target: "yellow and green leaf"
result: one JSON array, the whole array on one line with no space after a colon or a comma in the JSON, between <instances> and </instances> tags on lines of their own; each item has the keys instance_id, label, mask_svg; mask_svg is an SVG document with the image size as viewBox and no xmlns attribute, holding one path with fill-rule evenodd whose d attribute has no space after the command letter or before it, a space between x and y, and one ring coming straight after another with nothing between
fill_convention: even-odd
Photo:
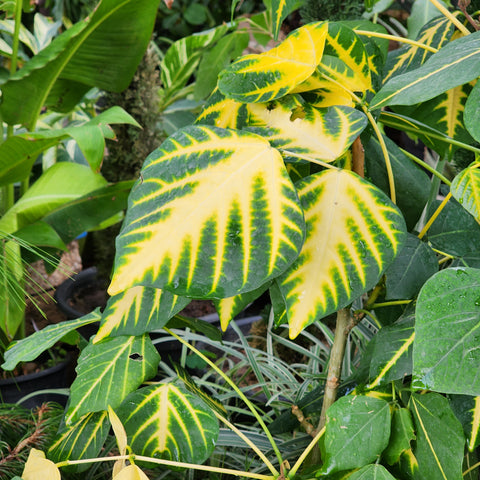
<instances>
[{"instance_id":1,"label":"yellow and green leaf","mask_svg":"<svg viewBox=\"0 0 480 480\"><path fill-rule=\"evenodd\" d=\"M364 92L372 88L368 57L364 44L354 31L347 27L339 23L329 23L328 28L328 33L325 45L323 57L319 66L319 71L343 86L347 89L353 92Z\"/></svg>"},{"instance_id":2,"label":"yellow and green leaf","mask_svg":"<svg viewBox=\"0 0 480 480\"><path fill-rule=\"evenodd\" d=\"M285 270L297 257L304 240L304 219L295 188L288 175L280 154L266 139L248 132L219 129L215 127L195 126L179 131L164 142L147 160L142 171L142 179L133 190L123 228L118 238L116 266L109 292L112 296L136 285L141 285L164 289L181 296L203 298L225 298L256 289Z\"/></svg>"},{"instance_id":3,"label":"yellow and green leaf","mask_svg":"<svg viewBox=\"0 0 480 480\"><path fill-rule=\"evenodd\" d=\"M289 14L298 7L298 0L272 0L271 5L272 18L273 28L273 34L275 39L277 39L281 29L282 23Z\"/></svg>"},{"instance_id":4,"label":"yellow and green leaf","mask_svg":"<svg viewBox=\"0 0 480 480\"><path fill-rule=\"evenodd\" d=\"M158 384L142 388L128 396L125 402L117 409L117 413L124 426L128 436L129 445L136 454L191 463L203 463L210 455L214 447L219 431L218 422L212 411L201 399L184 388L171 384Z\"/></svg>"},{"instance_id":5,"label":"yellow and green leaf","mask_svg":"<svg viewBox=\"0 0 480 480\"><path fill-rule=\"evenodd\" d=\"M475 164L473 167L466 168L455 177L451 186L451 192L454 198L473 216L478 220L480 217L480 174L479 165Z\"/></svg>"},{"instance_id":6,"label":"yellow and green leaf","mask_svg":"<svg viewBox=\"0 0 480 480\"><path fill-rule=\"evenodd\" d=\"M103 313L100 327L93 341L96 343L108 336L129 335L135 336L164 327L170 318L182 310L192 300L183 297L179 297L169 292L154 288L135 286L110 298Z\"/></svg>"},{"instance_id":7,"label":"yellow and green leaf","mask_svg":"<svg viewBox=\"0 0 480 480\"><path fill-rule=\"evenodd\" d=\"M265 102L279 98L287 94L313 74L322 57L327 31L327 23L319 22L303 26L293 32L277 47L263 53L246 55L233 63L219 75L218 89L228 97L244 103L253 102Z\"/></svg>"},{"instance_id":8,"label":"yellow and green leaf","mask_svg":"<svg viewBox=\"0 0 480 480\"><path fill-rule=\"evenodd\" d=\"M333 162L343 155L357 137L367 125L367 119L363 113L352 108L343 106L332 106L325 109L317 109L307 104L302 104L291 97L287 97L290 101L276 101L265 104L252 104L248 107L250 112L249 125L254 126L250 130L269 140L272 145L290 157L289 151L310 157L314 160Z\"/></svg>"},{"instance_id":9,"label":"yellow and green leaf","mask_svg":"<svg viewBox=\"0 0 480 480\"><path fill-rule=\"evenodd\" d=\"M351 172L343 170L327 170L311 176L297 186L304 211L307 227L307 236L298 260L279 278L279 285L286 302L291 338L295 337L308 325L346 306L376 284L383 272L395 257L403 243L406 229L402 215L383 192Z\"/></svg>"}]
</instances>

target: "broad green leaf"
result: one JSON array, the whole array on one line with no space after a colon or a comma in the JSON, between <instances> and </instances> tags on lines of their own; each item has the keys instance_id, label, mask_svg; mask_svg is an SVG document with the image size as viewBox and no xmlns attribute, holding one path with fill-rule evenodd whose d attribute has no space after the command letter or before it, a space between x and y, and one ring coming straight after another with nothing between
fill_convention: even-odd
<instances>
[{"instance_id":1,"label":"broad green leaf","mask_svg":"<svg viewBox=\"0 0 480 480\"><path fill-rule=\"evenodd\" d=\"M415 297L420 290L426 280L438 271L438 261L435 252L425 243L419 240L417 236L408 233L405 245L393 262L386 271L386 291L385 300L391 300L410 299Z\"/></svg>"},{"instance_id":2,"label":"broad green leaf","mask_svg":"<svg viewBox=\"0 0 480 480\"><path fill-rule=\"evenodd\" d=\"M210 455L214 447L219 432L218 421L209 407L196 395L192 394L185 389L171 384L158 384L142 388L129 395L117 410L118 415L124 426L128 436L129 445L136 454L191 463L203 463Z\"/></svg>"},{"instance_id":3,"label":"broad green leaf","mask_svg":"<svg viewBox=\"0 0 480 480\"><path fill-rule=\"evenodd\" d=\"M164 327L170 318L183 309L191 300L174 295L169 292L158 289L138 286L129 289L109 299L102 316L102 322L93 343L97 343L108 336L131 335L138 335Z\"/></svg>"},{"instance_id":4,"label":"broad green leaf","mask_svg":"<svg viewBox=\"0 0 480 480\"><path fill-rule=\"evenodd\" d=\"M304 220L294 187L289 178L279 152L271 147L267 140L247 132L225 130L212 127L189 127L167 139L162 146L148 157L142 171L142 179L133 190L123 228L117 240L117 255L115 271L109 293L114 295L135 285L141 285L164 289L181 296L212 298L224 298L256 289L286 269L297 256L304 239Z\"/></svg>"},{"instance_id":5,"label":"broad green leaf","mask_svg":"<svg viewBox=\"0 0 480 480\"><path fill-rule=\"evenodd\" d=\"M414 328L414 315L408 315L401 318L396 322L391 325L382 327L372 341L373 343L373 348L369 371L369 376L371 380L370 388L385 384L399 379L403 379L412 374L412 352L415 335Z\"/></svg>"},{"instance_id":6,"label":"broad green leaf","mask_svg":"<svg viewBox=\"0 0 480 480\"><path fill-rule=\"evenodd\" d=\"M93 230L106 221L123 210L127 208L127 199L134 182L131 180L108 185L92 191L87 194L66 203L60 206L43 218L43 221L55 229L55 230L64 241L68 242L76 238L83 232Z\"/></svg>"},{"instance_id":7,"label":"broad green leaf","mask_svg":"<svg viewBox=\"0 0 480 480\"><path fill-rule=\"evenodd\" d=\"M467 442L468 449L471 453L479 446L480 442L480 396L460 395L449 395L450 406L458 419L462 424Z\"/></svg>"},{"instance_id":8,"label":"broad green leaf","mask_svg":"<svg viewBox=\"0 0 480 480\"><path fill-rule=\"evenodd\" d=\"M387 402L376 398L361 396L346 396L338 399L327 411L326 429L324 443L325 455L324 464L321 471L324 475L339 471L361 467L378 459L383 450L387 447L390 434L390 410Z\"/></svg>"},{"instance_id":9,"label":"broad green leaf","mask_svg":"<svg viewBox=\"0 0 480 480\"><path fill-rule=\"evenodd\" d=\"M480 329L480 270L469 268L449 268L439 272L427 281L419 294L416 310L415 339L413 353L413 363L414 385L419 388L426 388L440 392L476 395L480 395L480 378L478 366L480 361L480 351L477 347Z\"/></svg>"},{"instance_id":10,"label":"broad green leaf","mask_svg":"<svg viewBox=\"0 0 480 480\"><path fill-rule=\"evenodd\" d=\"M382 465L378 464L372 464L366 466L355 472L347 478L350 480L396 480Z\"/></svg>"},{"instance_id":11,"label":"broad green leaf","mask_svg":"<svg viewBox=\"0 0 480 480\"><path fill-rule=\"evenodd\" d=\"M365 47L363 43L354 31L340 23L330 22L328 25L328 32L325 44L324 53L318 70L342 85L347 89L353 92L364 92L370 89L372 85L367 55Z\"/></svg>"},{"instance_id":12,"label":"broad green leaf","mask_svg":"<svg viewBox=\"0 0 480 480\"><path fill-rule=\"evenodd\" d=\"M31 449L22 474L22 480L41 480L47 478L53 480L61 480L60 471L52 461L45 458L45 453L32 447Z\"/></svg>"},{"instance_id":13,"label":"broad green leaf","mask_svg":"<svg viewBox=\"0 0 480 480\"><path fill-rule=\"evenodd\" d=\"M343 106L334 106L319 110L307 104L303 105L296 99L290 97L283 101L271 102L267 104L252 104L248 106L249 114L249 130L269 140L272 145L288 156L290 152L297 153L320 161L333 162L345 153L367 124L367 120L364 114L352 108Z\"/></svg>"},{"instance_id":14,"label":"broad green leaf","mask_svg":"<svg viewBox=\"0 0 480 480\"><path fill-rule=\"evenodd\" d=\"M480 82L477 81L469 95L465 105L464 116L464 120L465 126L468 131L473 138L478 142L480 142L480 125L478 121L480 114Z\"/></svg>"},{"instance_id":15,"label":"broad green leaf","mask_svg":"<svg viewBox=\"0 0 480 480\"><path fill-rule=\"evenodd\" d=\"M400 460L401 455L411 448L411 443L416 437L414 432L414 428L412 416L410 412L407 408L398 408L393 411L392 419L391 434L388 446L381 456L387 464L392 465Z\"/></svg>"},{"instance_id":16,"label":"broad green leaf","mask_svg":"<svg viewBox=\"0 0 480 480\"><path fill-rule=\"evenodd\" d=\"M55 462L59 462L68 458L70 460L77 460L89 458L94 458L98 456L104 444L110 429L110 425L106 411L91 413L87 414L75 423L70 426L62 425L55 439L49 448L48 453L49 459ZM87 463L85 464L74 465L62 468L65 472L79 473L88 469L91 466Z\"/></svg>"},{"instance_id":17,"label":"broad green leaf","mask_svg":"<svg viewBox=\"0 0 480 480\"><path fill-rule=\"evenodd\" d=\"M300 2L297 0L271 0L271 7L274 39L277 39L281 29L282 23L288 15L298 8Z\"/></svg>"},{"instance_id":18,"label":"broad green leaf","mask_svg":"<svg viewBox=\"0 0 480 480\"><path fill-rule=\"evenodd\" d=\"M224 128L241 129L246 126L248 115L247 104L242 103L232 99L227 98L220 90L216 89L207 101L202 111L195 121L196 124L218 126L216 127Z\"/></svg>"},{"instance_id":19,"label":"broad green leaf","mask_svg":"<svg viewBox=\"0 0 480 480\"><path fill-rule=\"evenodd\" d=\"M344 170L327 170L306 178L297 185L304 212L307 228L307 237L299 257L294 263L280 278L280 288L286 301L291 338L295 338L303 328L315 321L346 306L377 283L382 273L400 250L404 240L405 228L403 217L383 192L351 172Z\"/></svg>"},{"instance_id":20,"label":"broad green leaf","mask_svg":"<svg viewBox=\"0 0 480 480\"><path fill-rule=\"evenodd\" d=\"M398 208L402 211L409 231L413 229L418 221L428 200L428 193L430 190L430 179L427 174L403 153L394 142L386 137L384 137L388 150L392 168L397 196L397 202ZM364 145L365 151L365 157L366 177L370 179L373 183L385 192L389 192L389 188L388 177L384 159L378 140L372 137L369 142Z\"/></svg>"},{"instance_id":21,"label":"broad green leaf","mask_svg":"<svg viewBox=\"0 0 480 480\"><path fill-rule=\"evenodd\" d=\"M81 353L78 361L77 376L71 387L71 403L66 415L66 421L67 425L78 420L81 416L87 413L105 410L110 406L115 409L121 404L125 397L145 381L155 375L160 358L148 335L138 336L121 336L105 340L95 345L90 343Z\"/></svg>"},{"instance_id":22,"label":"broad green leaf","mask_svg":"<svg viewBox=\"0 0 480 480\"><path fill-rule=\"evenodd\" d=\"M480 32L476 32L467 36L454 40L446 45L433 55L420 67L395 77L388 81L372 100L370 104L371 110L376 109L389 105L412 105L426 101L437 96L446 91L476 79L480 74Z\"/></svg>"},{"instance_id":23,"label":"broad green leaf","mask_svg":"<svg viewBox=\"0 0 480 480\"><path fill-rule=\"evenodd\" d=\"M6 370L12 370L20 362L25 362L34 360L42 353L59 341L70 332L82 326L90 324L100 320L101 316L100 311L96 310L80 318L46 326L46 327L19 341L11 345L4 355L5 362L1 367Z\"/></svg>"},{"instance_id":24,"label":"broad green leaf","mask_svg":"<svg viewBox=\"0 0 480 480\"><path fill-rule=\"evenodd\" d=\"M43 221L39 221L28 225L21 229L14 232L14 236L32 246L43 247L52 247L58 250L66 250L67 246L58 234L55 229ZM32 254L35 252L29 251L25 252L25 248L22 253L22 258L26 259L25 255Z\"/></svg>"},{"instance_id":25,"label":"broad green leaf","mask_svg":"<svg viewBox=\"0 0 480 480\"><path fill-rule=\"evenodd\" d=\"M462 206L466 210L475 218L480 219L480 172L478 168L478 163L472 167L466 168L455 177L451 186L451 192L453 196Z\"/></svg>"},{"instance_id":26,"label":"broad green leaf","mask_svg":"<svg viewBox=\"0 0 480 480\"><path fill-rule=\"evenodd\" d=\"M25 124L32 127L44 105L61 108L65 91L70 81L77 85L93 86L110 91L121 91L127 87L148 44L154 24L158 1L154 0L102 0L91 15L84 21L76 24L57 37L37 55L28 62L2 85L2 100L1 111L3 120L10 124ZM18 102L18 98L22 98L22 102Z\"/></svg>"},{"instance_id":27,"label":"broad green leaf","mask_svg":"<svg viewBox=\"0 0 480 480\"><path fill-rule=\"evenodd\" d=\"M252 54L242 57L219 74L218 89L228 97L241 102L266 102L284 96L313 74L322 57L325 40L327 33L327 23L320 22L306 25L295 30L277 47L261 54Z\"/></svg>"},{"instance_id":28,"label":"broad green leaf","mask_svg":"<svg viewBox=\"0 0 480 480\"><path fill-rule=\"evenodd\" d=\"M418 463L418 469L415 473L414 480L427 478L431 480L462 480L462 467L465 441L461 424L455 417L446 398L436 393L428 393L424 395L414 394L410 397L409 408L413 416L416 429L416 443L413 451Z\"/></svg>"},{"instance_id":29,"label":"broad green leaf","mask_svg":"<svg viewBox=\"0 0 480 480\"><path fill-rule=\"evenodd\" d=\"M454 200L450 200L445 206L433 223L427 233L428 239L434 248L448 254L461 257L476 254L480 251L480 226L472 215L465 210L462 205ZM433 214L440 204L439 200L432 203L431 207L428 211L428 218Z\"/></svg>"}]
</instances>

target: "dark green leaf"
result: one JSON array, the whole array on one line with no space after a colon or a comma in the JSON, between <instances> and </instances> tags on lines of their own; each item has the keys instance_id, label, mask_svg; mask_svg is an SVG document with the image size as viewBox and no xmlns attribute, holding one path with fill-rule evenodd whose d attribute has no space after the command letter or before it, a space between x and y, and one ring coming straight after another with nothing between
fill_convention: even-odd
<instances>
[{"instance_id":1,"label":"dark green leaf","mask_svg":"<svg viewBox=\"0 0 480 480\"><path fill-rule=\"evenodd\" d=\"M456 416L462 424L467 441L467 445L470 452L471 452L480 445L480 396L460 395L450 395L449 398L451 407Z\"/></svg>"},{"instance_id":2,"label":"dark green leaf","mask_svg":"<svg viewBox=\"0 0 480 480\"><path fill-rule=\"evenodd\" d=\"M415 438L414 427L411 412L405 408L398 408L393 411L392 424L392 430L388 448L383 452L382 457L390 466L399 461L402 454L403 453L411 448L411 443Z\"/></svg>"},{"instance_id":3,"label":"dark green leaf","mask_svg":"<svg viewBox=\"0 0 480 480\"><path fill-rule=\"evenodd\" d=\"M381 465L378 464L372 465L368 465L353 473L352 475L348 476L348 480L394 480L396 479Z\"/></svg>"},{"instance_id":4,"label":"dark green leaf","mask_svg":"<svg viewBox=\"0 0 480 480\"><path fill-rule=\"evenodd\" d=\"M469 132L476 141L480 142L480 122L477 121L480 117L480 82L476 82L473 88L468 97L467 101L465 105L464 116L464 120L465 126Z\"/></svg>"}]
</instances>

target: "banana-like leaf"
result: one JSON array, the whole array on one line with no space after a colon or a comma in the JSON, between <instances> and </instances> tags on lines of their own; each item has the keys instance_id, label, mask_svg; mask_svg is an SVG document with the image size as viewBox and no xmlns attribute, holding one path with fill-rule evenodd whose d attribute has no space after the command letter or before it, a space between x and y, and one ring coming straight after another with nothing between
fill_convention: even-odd
<instances>
[{"instance_id":1,"label":"banana-like leaf","mask_svg":"<svg viewBox=\"0 0 480 480\"><path fill-rule=\"evenodd\" d=\"M436 393L429 393L421 395L415 393L410 397L409 408L413 415L416 433L416 440L413 452L418 463L415 478L427 478L431 480L462 480L462 466L465 440L462 427L459 421L454 415L446 398Z\"/></svg>"},{"instance_id":2,"label":"banana-like leaf","mask_svg":"<svg viewBox=\"0 0 480 480\"><path fill-rule=\"evenodd\" d=\"M465 169L456 176L453 181L451 187L451 192L454 198L473 216L477 219L480 219L480 173L478 165L471 167Z\"/></svg>"},{"instance_id":3,"label":"banana-like leaf","mask_svg":"<svg viewBox=\"0 0 480 480\"><path fill-rule=\"evenodd\" d=\"M2 104L0 108L3 120L10 124L25 124L31 127L45 104L61 109L66 92L71 92L69 84L72 80L75 85L95 86L110 91L121 91L127 87L148 44L154 24L158 4L158 0L102 0L89 18L76 24L57 37L37 55L28 62L2 85ZM83 95L85 88L73 88Z\"/></svg>"},{"instance_id":4,"label":"banana-like leaf","mask_svg":"<svg viewBox=\"0 0 480 480\"><path fill-rule=\"evenodd\" d=\"M247 107L250 113L249 122L249 130L268 139L273 146L281 150L305 155L314 159L326 162L332 162L338 159L350 146L367 125L367 119L363 113L350 107L340 106L334 106L319 110L307 104L303 105L293 97L288 97L283 101L277 101L266 104L251 104Z\"/></svg>"},{"instance_id":5,"label":"banana-like leaf","mask_svg":"<svg viewBox=\"0 0 480 480\"><path fill-rule=\"evenodd\" d=\"M200 114L195 121L196 124L210 125L224 128L241 129L246 126L248 115L247 104L239 102L235 100L226 97L220 90L216 89L212 94L206 103Z\"/></svg>"},{"instance_id":6,"label":"banana-like leaf","mask_svg":"<svg viewBox=\"0 0 480 480\"><path fill-rule=\"evenodd\" d=\"M135 285L151 286L168 290L178 295L201 298L224 298L256 289L286 269L298 255L304 238L304 220L295 189L289 178L279 152L271 147L267 140L248 132L226 130L206 126L186 128L166 140L161 147L149 156L142 171L142 180L133 190L123 228L118 238L116 266L109 293L114 295Z\"/></svg>"},{"instance_id":7,"label":"banana-like leaf","mask_svg":"<svg viewBox=\"0 0 480 480\"><path fill-rule=\"evenodd\" d=\"M402 215L383 192L351 172L344 170L327 170L311 176L297 186L304 211L307 227L307 237L299 257L294 263L279 279L281 291L286 300L291 338L296 337L304 327L346 306L377 283L381 275L400 250L405 238L405 225Z\"/></svg>"},{"instance_id":8,"label":"banana-like leaf","mask_svg":"<svg viewBox=\"0 0 480 480\"><path fill-rule=\"evenodd\" d=\"M385 69L384 82L386 82L393 77L410 70L416 69L426 61L432 54L432 52L418 46L405 44L401 47L393 51L389 55ZM432 48L439 49L449 42L454 31L454 27L450 19L443 16L442 17L431 20L422 28L416 40L422 44Z\"/></svg>"},{"instance_id":9,"label":"banana-like leaf","mask_svg":"<svg viewBox=\"0 0 480 480\"><path fill-rule=\"evenodd\" d=\"M145 381L156 374L160 357L147 334L139 337L121 336L106 340L98 344L89 344L81 353L78 361L77 376L71 387L71 403L66 415L66 421L67 425L71 424L87 413L105 410L110 406L114 409L120 405L125 397Z\"/></svg>"},{"instance_id":10,"label":"banana-like leaf","mask_svg":"<svg viewBox=\"0 0 480 480\"><path fill-rule=\"evenodd\" d=\"M285 95L313 74L322 57L325 40L327 33L327 23L319 22L306 25L295 30L277 47L261 54L252 54L242 57L219 74L218 89L228 97L245 103L250 102L267 102Z\"/></svg>"},{"instance_id":11,"label":"banana-like leaf","mask_svg":"<svg viewBox=\"0 0 480 480\"><path fill-rule=\"evenodd\" d=\"M48 454L49 459L55 462L59 462L68 458L70 460L78 460L88 458L94 458L98 456L104 444L110 429L110 423L106 411L91 413L84 416L77 422L69 426L62 425L52 445L49 447ZM64 467L63 471L74 473L79 473L88 469L91 466L88 463Z\"/></svg>"},{"instance_id":12,"label":"banana-like leaf","mask_svg":"<svg viewBox=\"0 0 480 480\"><path fill-rule=\"evenodd\" d=\"M169 292L159 289L137 286L129 289L109 299L102 316L102 322L93 342L97 343L108 336L112 337L122 335L138 335L164 327L170 318L183 309L191 300L183 297L179 297Z\"/></svg>"},{"instance_id":13,"label":"banana-like leaf","mask_svg":"<svg viewBox=\"0 0 480 480\"><path fill-rule=\"evenodd\" d=\"M467 441L468 450L472 452L479 446L480 442L480 396L458 395L449 395L450 406L455 414L462 424Z\"/></svg>"},{"instance_id":14,"label":"banana-like leaf","mask_svg":"<svg viewBox=\"0 0 480 480\"><path fill-rule=\"evenodd\" d=\"M98 321L102 318L98 309L77 319L71 320L50 325L11 345L4 355L4 363L1 367L6 370L13 370L19 362L26 362L34 360L42 353L51 347L69 333L78 328Z\"/></svg>"},{"instance_id":15,"label":"banana-like leaf","mask_svg":"<svg viewBox=\"0 0 480 480\"><path fill-rule=\"evenodd\" d=\"M352 92L364 92L372 88L369 64L367 54L364 44L355 32L342 23L328 23L328 32L324 52L321 63L319 67L319 71L325 74L330 78L339 83Z\"/></svg>"},{"instance_id":16,"label":"banana-like leaf","mask_svg":"<svg viewBox=\"0 0 480 480\"><path fill-rule=\"evenodd\" d=\"M446 45L438 52L432 55L421 67L397 76L388 81L372 100L369 107L373 110L390 105L414 105L431 99L453 88L470 82L480 76L480 32L475 32L464 37L454 40Z\"/></svg>"},{"instance_id":17,"label":"banana-like leaf","mask_svg":"<svg viewBox=\"0 0 480 480\"><path fill-rule=\"evenodd\" d=\"M478 366L480 361L480 351L478 347L478 332L480 328L480 270L472 268L449 268L439 272L426 282L419 295L416 308L415 339L413 353L413 364L414 386L421 388L426 388L440 392L474 395L480 395L480 378Z\"/></svg>"},{"instance_id":18,"label":"banana-like leaf","mask_svg":"<svg viewBox=\"0 0 480 480\"><path fill-rule=\"evenodd\" d=\"M382 457L390 466L400 461L401 456L411 448L411 443L415 438L414 428L412 416L410 412L407 408L394 408L392 416L391 435L388 447L382 454Z\"/></svg>"},{"instance_id":19,"label":"banana-like leaf","mask_svg":"<svg viewBox=\"0 0 480 480\"><path fill-rule=\"evenodd\" d=\"M127 432L129 445L136 454L191 463L203 463L210 455L214 447L219 431L218 422L212 411L201 399L184 388L171 384L159 384L142 388L129 395L121 406L117 409L117 413Z\"/></svg>"}]
</instances>

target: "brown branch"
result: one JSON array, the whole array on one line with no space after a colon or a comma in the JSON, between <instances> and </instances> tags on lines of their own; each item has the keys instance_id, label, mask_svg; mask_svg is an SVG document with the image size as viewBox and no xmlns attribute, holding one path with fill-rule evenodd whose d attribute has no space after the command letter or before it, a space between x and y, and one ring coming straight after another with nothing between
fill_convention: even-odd
<instances>
[{"instance_id":1,"label":"brown branch","mask_svg":"<svg viewBox=\"0 0 480 480\"><path fill-rule=\"evenodd\" d=\"M357 137L352 145L352 171L358 174L360 177L364 178L364 149L360 137Z\"/></svg>"},{"instance_id":2,"label":"brown branch","mask_svg":"<svg viewBox=\"0 0 480 480\"><path fill-rule=\"evenodd\" d=\"M469 0L459 0L458 3L458 7L464 15L469 23L471 24L476 31L480 30L480 25L478 21L474 20L466 10L469 5L470 5L471 1Z\"/></svg>"},{"instance_id":3,"label":"brown branch","mask_svg":"<svg viewBox=\"0 0 480 480\"><path fill-rule=\"evenodd\" d=\"M315 427L304 417L302 410L299 409L298 406L294 405L292 407L292 414L297 418L299 422L306 432L309 435L313 437L315 436L314 431L315 431Z\"/></svg>"}]
</instances>

